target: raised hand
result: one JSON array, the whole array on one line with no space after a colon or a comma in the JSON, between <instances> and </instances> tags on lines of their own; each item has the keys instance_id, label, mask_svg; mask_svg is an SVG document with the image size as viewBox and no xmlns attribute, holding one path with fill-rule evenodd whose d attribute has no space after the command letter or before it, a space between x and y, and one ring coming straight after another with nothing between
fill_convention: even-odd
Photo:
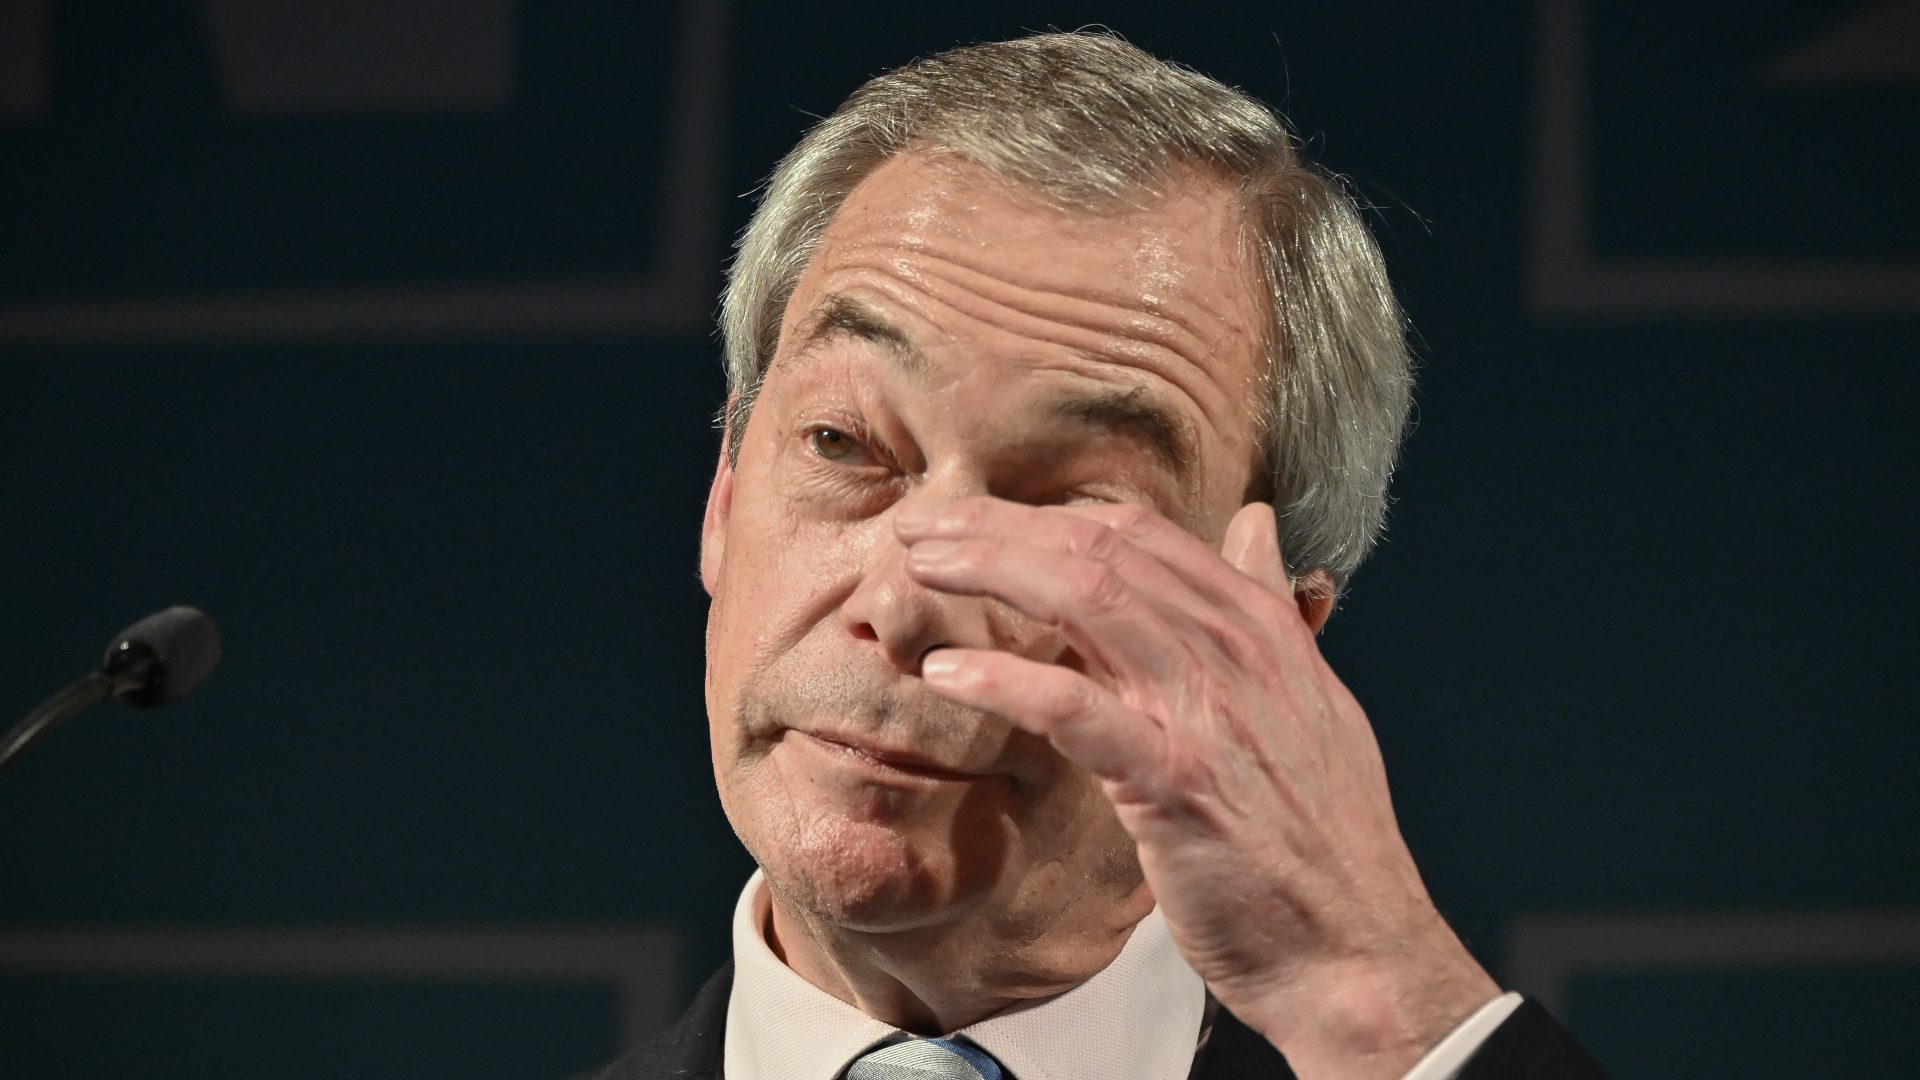
<instances>
[{"instance_id":1,"label":"raised hand","mask_svg":"<svg viewBox=\"0 0 1920 1080\"><path fill-rule=\"evenodd\" d=\"M1399 1076L1460 1020L1499 991L1435 911L1397 827L1377 743L1362 708L1324 661L1286 572L1270 506L1249 503L1229 523L1221 553L1147 508L1132 506L1033 507L985 497L901 509L895 533L909 547L908 572L930 589L993 597L1061 631L1084 670L988 649L946 648L926 657L921 675L936 692L1045 736L1066 757L1097 775L1136 845L1146 879L1183 953L1225 1006L1280 1047L1302 1079Z\"/></svg>"}]
</instances>

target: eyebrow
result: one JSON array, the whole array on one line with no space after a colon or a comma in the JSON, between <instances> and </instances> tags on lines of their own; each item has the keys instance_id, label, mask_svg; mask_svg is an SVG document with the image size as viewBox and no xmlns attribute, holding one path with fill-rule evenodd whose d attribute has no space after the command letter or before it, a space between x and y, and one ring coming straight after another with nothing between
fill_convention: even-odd
<instances>
[{"instance_id":1,"label":"eyebrow","mask_svg":"<svg viewBox=\"0 0 1920 1080\"><path fill-rule=\"evenodd\" d=\"M805 358L814 350L837 337L846 336L879 345L905 374L917 379L924 377L930 366L926 358L903 329L888 320L872 307L844 294L829 294L810 320L793 355L794 360Z\"/></svg>"},{"instance_id":2,"label":"eyebrow","mask_svg":"<svg viewBox=\"0 0 1920 1080\"><path fill-rule=\"evenodd\" d=\"M1046 396L1039 405L1043 415L1088 429L1124 436L1144 443L1176 476L1185 479L1197 458L1197 441L1190 422L1145 385L1087 393L1062 392ZM836 293L826 297L810 319L789 362L804 362L814 350L843 335L878 345L910 378L924 379L931 364L905 331L872 307L850 296Z\"/></svg>"},{"instance_id":3,"label":"eyebrow","mask_svg":"<svg viewBox=\"0 0 1920 1080\"><path fill-rule=\"evenodd\" d=\"M1127 436L1144 442L1176 476L1186 477L1196 459L1195 440L1191 425L1146 386L1137 386L1089 394L1059 394L1042 400L1042 409L1047 415L1101 431Z\"/></svg>"}]
</instances>

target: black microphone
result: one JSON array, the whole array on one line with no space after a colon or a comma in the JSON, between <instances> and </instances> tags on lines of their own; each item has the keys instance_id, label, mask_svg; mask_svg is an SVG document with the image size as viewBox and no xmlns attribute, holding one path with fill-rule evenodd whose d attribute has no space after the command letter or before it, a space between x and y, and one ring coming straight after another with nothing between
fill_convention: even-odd
<instances>
[{"instance_id":1,"label":"black microphone","mask_svg":"<svg viewBox=\"0 0 1920 1080\"><path fill-rule=\"evenodd\" d=\"M212 620L194 607L175 606L140 620L120 633L109 647L101 668L46 700L0 740L0 770L33 742L86 708L111 695L137 707L152 707L176 700L197 686L211 671L220 657L219 636Z\"/></svg>"}]
</instances>

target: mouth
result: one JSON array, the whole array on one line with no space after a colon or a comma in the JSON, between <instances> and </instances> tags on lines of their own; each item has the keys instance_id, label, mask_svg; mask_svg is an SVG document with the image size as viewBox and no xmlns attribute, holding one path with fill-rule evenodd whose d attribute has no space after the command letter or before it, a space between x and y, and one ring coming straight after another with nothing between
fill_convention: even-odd
<instances>
[{"instance_id":1,"label":"mouth","mask_svg":"<svg viewBox=\"0 0 1920 1080\"><path fill-rule=\"evenodd\" d=\"M984 774L964 772L942 767L928 759L912 752L875 747L864 743L856 743L829 735L794 731L803 739L845 764L879 774L946 782L962 782L982 779Z\"/></svg>"}]
</instances>

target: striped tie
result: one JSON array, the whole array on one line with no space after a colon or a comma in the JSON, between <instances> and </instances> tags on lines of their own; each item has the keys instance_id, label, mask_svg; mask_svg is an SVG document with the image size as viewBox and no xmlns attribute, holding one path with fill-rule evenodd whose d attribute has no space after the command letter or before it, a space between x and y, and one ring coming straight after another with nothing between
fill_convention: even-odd
<instances>
[{"instance_id":1,"label":"striped tie","mask_svg":"<svg viewBox=\"0 0 1920 1080\"><path fill-rule=\"evenodd\" d=\"M945 1038L932 1039L914 1039L885 1045L869 1052L854 1061L845 1074L846 1080L1010 1080L991 1056L973 1044Z\"/></svg>"}]
</instances>

